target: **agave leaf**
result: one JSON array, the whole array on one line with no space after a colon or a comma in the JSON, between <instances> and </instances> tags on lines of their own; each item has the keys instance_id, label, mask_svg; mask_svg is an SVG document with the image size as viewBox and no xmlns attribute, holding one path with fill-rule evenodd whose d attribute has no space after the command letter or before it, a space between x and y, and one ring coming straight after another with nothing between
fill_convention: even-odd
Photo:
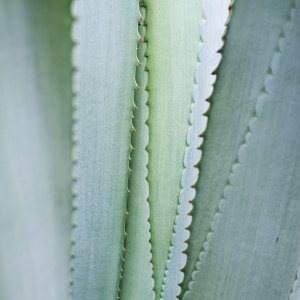
<instances>
[{"instance_id":1,"label":"agave leaf","mask_svg":"<svg viewBox=\"0 0 300 300\"><path fill-rule=\"evenodd\" d=\"M75 152L78 163L75 170L77 179L75 204L78 208L74 216L77 227L74 232L74 236L76 243L73 248L74 260L74 270L72 276L74 281L73 298L83 300L106 299L104 300L117 299L123 254L125 231L126 202L128 195L129 156L131 149L130 141L132 130L132 112L134 108L134 100L136 56L136 46L139 38L137 28L137 24L140 17L137 0L124 1L108 1L80 0L75 2L74 13L79 18L74 27L73 35L78 44L74 52L74 63L78 70L75 76L74 88L78 94L75 100L77 107L76 116L78 123L75 128L75 137L78 142Z\"/></svg>"},{"instance_id":2,"label":"agave leaf","mask_svg":"<svg viewBox=\"0 0 300 300\"><path fill-rule=\"evenodd\" d=\"M200 26L202 11L202 1L195 0L185 1L164 1L152 0L147 2L147 29L146 38L148 42L147 54L148 58L147 68L149 72L149 81L148 85L149 93L149 144L147 148L149 153L148 176L149 187L150 219L153 271L155 286L156 299L160 299L171 243L177 213L179 194L181 190L181 178L184 167L183 163L185 151L187 147L186 137L189 126L189 117L192 101L192 90L194 82L195 65L197 61L197 50L200 37ZM189 235L187 230L185 240Z\"/></svg>"},{"instance_id":3,"label":"agave leaf","mask_svg":"<svg viewBox=\"0 0 300 300\"><path fill-rule=\"evenodd\" d=\"M5 0L0 3L0 136L1 143L0 157L0 298L7 300L26 299L64 300L68 299L69 276L69 264L71 217L72 155L72 130L71 49L70 26L72 22L69 1Z\"/></svg>"},{"instance_id":4,"label":"agave leaf","mask_svg":"<svg viewBox=\"0 0 300 300\"><path fill-rule=\"evenodd\" d=\"M138 62L136 69L136 81L139 87L135 92L134 100L136 107L134 110L134 117L133 122L134 130L131 140L132 145L135 149L131 154L130 169L133 171L129 178L129 188L131 192L128 198L127 206L127 210L129 214L126 223L126 231L128 235L125 240L125 245L126 251L124 254L125 261L123 264L123 270L119 296L121 300L149 300L154 299L154 291L152 290L154 283L152 276L152 271L151 254L150 252L151 246L149 242L150 238L150 232L149 234L150 225L148 220L150 212L149 204L147 201L149 194L149 186L146 178L148 174L147 163L148 165L148 154L146 149L149 139L149 130L146 121L150 112L146 103L148 99L148 91L145 89L148 82L148 73L145 69L147 62L147 57L144 55L147 48L147 43L142 39L138 44L137 54ZM141 38L144 39L146 31L145 21L146 13L146 6L140 6L140 10L142 18L138 27Z\"/></svg>"},{"instance_id":5,"label":"agave leaf","mask_svg":"<svg viewBox=\"0 0 300 300\"><path fill-rule=\"evenodd\" d=\"M199 165L200 173L198 182L196 186L197 193L193 203L193 209L191 213L193 220L190 229L191 234L188 242L189 246L186 251L188 258L185 270L185 276L182 285L182 292L186 291L197 262L206 237L210 230L210 226L223 194L224 189L227 184L232 165L236 160L238 149L244 138L259 95L264 86L264 79L268 72L273 54L278 45L278 40L290 11L293 1L249 1L239 0L234 5L234 11L228 27L228 34L226 35L222 61L216 73L218 79L214 87L214 93L210 100L211 106L207 114L208 118L207 128L203 136L205 141L201 147L202 157Z\"/></svg>"},{"instance_id":6,"label":"agave leaf","mask_svg":"<svg viewBox=\"0 0 300 300\"><path fill-rule=\"evenodd\" d=\"M245 135L245 140L239 147L237 163L233 165L228 184L224 191L224 195L219 205L219 211L215 214L211 226L211 230L204 245L204 251L200 253L200 260L197 264L198 271L193 273L193 282L189 284L190 291L184 296L185 300L198 298L202 299L261 299L272 300L288 299L294 281L294 277L299 265L300 233L300 207L299 203L300 195L300 157L299 153L300 143L300 104L299 100L300 58L299 48L300 20L300 2L297 0L297 8L291 11L292 19L284 25L284 35L279 41L279 52L273 54L270 71L264 79L264 90L257 99L256 106Z\"/></svg>"},{"instance_id":7,"label":"agave leaf","mask_svg":"<svg viewBox=\"0 0 300 300\"><path fill-rule=\"evenodd\" d=\"M229 12L230 0L203 0L203 14L201 28L201 42L199 43L198 54L199 61L196 66L196 72L195 76L197 84L194 86L193 99L195 103L192 107L190 117L191 126L188 131L187 142L189 146L185 152L184 161L185 170L184 170L181 183L182 189L179 199L180 205L178 209L179 216L176 218L175 233L172 239L172 244L170 256L170 260L167 265L168 269L166 273L165 285L163 288L163 299L176 299L180 292L180 286L179 284L182 280L183 276L181 269L185 266L186 260L186 255L182 252L186 247L186 234L187 228L190 224L190 219L189 212L191 209L190 201L194 198L195 192L193 186L197 178L199 170L196 167L201 156L201 151L199 147L203 141L201 135L206 128L207 118L205 114L209 106L207 100L212 93L213 89L213 84L216 79L214 72L218 65L221 59L221 54L217 52L223 45L222 38L226 29L225 25L229 17Z\"/></svg>"}]
</instances>

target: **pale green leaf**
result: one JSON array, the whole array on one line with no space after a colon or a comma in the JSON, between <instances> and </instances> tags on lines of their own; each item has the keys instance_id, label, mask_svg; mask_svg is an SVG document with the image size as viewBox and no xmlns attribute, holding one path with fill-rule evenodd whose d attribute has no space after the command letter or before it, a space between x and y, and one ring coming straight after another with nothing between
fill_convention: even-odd
<instances>
[{"instance_id":1,"label":"pale green leaf","mask_svg":"<svg viewBox=\"0 0 300 300\"><path fill-rule=\"evenodd\" d=\"M98 299L113 300L117 299L121 271L125 232L126 203L128 195L129 156L131 149L130 141L132 130L132 111L134 107L134 100L136 56L136 46L139 39L137 28L139 17L138 0L123 1L119 0L113 1L79 0L75 2L74 11L78 19L74 27L73 37L78 44L75 48L74 55L74 63L78 70L75 75L74 88L78 94L75 101L77 107L76 116L78 123L75 128L75 137L78 142L75 152L78 163L75 170L77 179L75 204L78 208L75 213L75 222L77 226L74 232L75 244L73 248L74 257L73 261L74 269L72 276L74 281L73 292L73 300L91 300Z\"/></svg>"},{"instance_id":2,"label":"pale green leaf","mask_svg":"<svg viewBox=\"0 0 300 300\"><path fill-rule=\"evenodd\" d=\"M182 281L183 277L182 269L185 265L186 261L186 255L182 253L186 246L186 232L191 220L188 214L192 206L190 203L195 194L195 190L193 186L197 179L199 171L196 166L201 156L201 151L199 147L203 141L201 135L206 128L207 118L204 114L207 110L209 106L207 100L212 93L213 85L217 77L213 73L217 67L221 59L221 54L217 52L223 45L222 37L226 29L225 25L229 17L229 10L230 0L203 0L203 16L201 22L201 40L199 44L198 53L199 62L196 66L196 71L195 78L197 83L194 87L193 94L193 99L195 103L192 106L190 117L191 126L187 135L187 142L189 146L185 152L184 161L185 169L183 173L181 182L182 190L179 197L180 204L178 210L179 216L176 218L175 233L172 239L172 244L170 256L170 260L167 265L168 270L166 273L165 285L163 288L163 299L176 299L180 292L180 288L178 284Z\"/></svg>"},{"instance_id":3,"label":"pale green leaf","mask_svg":"<svg viewBox=\"0 0 300 300\"><path fill-rule=\"evenodd\" d=\"M207 128L203 136L205 141L201 147L202 157L199 166L200 171L199 180L196 186L197 193L193 203L193 209L191 213L193 220L190 230L191 234L188 243L187 253L188 257L184 280L182 284L182 292L187 291L190 280L207 235L210 230L210 226L223 194L224 189L228 181L232 165L236 160L238 149L244 138L259 95L264 86L264 79L268 72L273 54L278 45L279 38L283 31L283 26L288 18L293 1L270 0L266 1L254 1L238 0L234 5L232 17L228 26L228 33L225 37L225 45L222 53L223 57L217 72L217 81L214 86L215 90L210 100L211 106L208 112L208 121Z\"/></svg>"},{"instance_id":4,"label":"pale green leaf","mask_svg":"<svg viewBox=\"0 0 300 300\"><path fill-rule=\"evenodd\" d=\"M72 134L71 49L70 26L72 22L69 1L59 0L40 1L36 0L5 0L0 2L0 136L1 143L0 155L0 300L25 300L42 299L47 300L68 299L71 214L72 158Z\"/></svg>"},{"instance_id":5,"label":"pale green leaf","mask_svg":"<svg viewBox=\"0 0 300 300\"><path fill-rule=\"evenodd\" d=\"M149 82L148 86L149 92L149 144L148 148L149 158L148 168L149 172L148 180L149 182L150 224L152 251L153 273L155 284L156 299L160 299L168 260L179 200L179 194L181 190L181 179L184 168L183 164L185 151L188 146L186 140L189 127L189 116L191 108L193 87L198 44L200 39L200 25L202 13L202 1L197 0L187 1L164 1L152 0L147 2L147 32L146 36L148 43L147 53L148 57L147 69L149 70ZM185 230L187 239L189 232Z\"/></svg>"},{"instance_id":6,"label":"pale green leaf","mask_svg":"<svg viewBox=\"0 0 300 300\"><path fill-rule=\"evenodd\" d=\"M149 132L148 125L145 123L148 118L149 110L146 103L148 99L148 91L145 89L148 82L148 72L144 70L147 63L147 59L144 55L147 48L147 43L143 40L138 42L137 56L139 64L136 68L136 79L139 89L136 90L134 99L136 107L134 114L133 125L135 130L132 134L131 143L135 149L131 154L130 168L132 169L132 173L129 178L129 189L131 193L128 198L127 206L127 210L129 214L126 223L126 231L128 235L125 240L125 245L126 251L124 254L125 261L123 264L123 270L119 296L121 300L149 300L154 299L154 292L152 289L154 285L154 281L152 275L151 253L150 252L151 246L149 242L150 236L149 230L150 226L148 219L150 212L149 205L147 201L149 194L149 186L146 178L148 174L147 163L148 165L148 154L146 148L149 141ZM146 27L144 22L146 14L146 6L140 6L140 11L143 18L138 28L140 36L144 39L146 31Z\"/></svg>"},{"instance_id":7,"label":"pale green leaf","mask_svg":"<svg viewBox=\"0 0 300 300\"><path fill-rule=\"evenodd\" d=\"M260 93L243 141L240 146L237 155L237 161L232 167L228 184L224 191L223 198L220 202L218 211L215 215L211 224L211 231L208 235L197 264L198 271L193 273L193 280L189 286L191 291L185 294L184 299L245 299L254 300L258 299L275 300L288 299L300 259L299 251L300 245L300 188L299 184L300 178L300 103L299 99L300 89L299 83L300 77L300 54L299 50L300 42L300 2L297 0L297 8L291 11L292 18L284 26L284 33L279 42L279 49L273 53L270 69L264 80L264 91Z\"/></svg>"}]
</instances>

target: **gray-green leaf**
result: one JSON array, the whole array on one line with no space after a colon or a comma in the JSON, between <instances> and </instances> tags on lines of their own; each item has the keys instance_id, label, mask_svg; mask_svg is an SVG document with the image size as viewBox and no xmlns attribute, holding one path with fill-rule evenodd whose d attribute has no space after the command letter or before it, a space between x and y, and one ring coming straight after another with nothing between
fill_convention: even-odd
<instances>
[{"instance_id":1,"label":"gray-green leaf","mask_svg":"<svg viewBox=\"0 0 300 300\"><path fill-rule=\"evenodd\" d=\"M74 281L73 292L73 300L93 300L98 299L113 300L117 299L123 259L125 231L126 203L128 195L129 156L131 149L130 141L132 130L132 112L134 108L135 71L136 63L136 46L138 39L137 24L139 19L138 0L120 1L111 1L79 0L75 2L74 11L78 18L74 27L73 35L78 44L75 48L74 55L74 63L78 70L75 75L74 89L78 94L75 101L77 107L76 116L78 122L75 128L75 139L79 142L74 152L78 161L75 172L77 178L75 203L78 208L75 213L75 222L77 226L74 232L75 244L73 251L75 258L73 259L74 269L72 276Z\"/></svg>"},{"instance_id":2,"label":"gray-green leaf","mask_svg":"<svg viewBox=\"0 0 300 300\"><path fill-rule=\"evenodd\" d=\"M300 103L299 99L300 89L300 54L299 50L300 42L300 2L297 0L297 9L291 10L292 20L284 25L284 35L279 41L279 52L275 52L273 56L270 69L264 80L264 90L259 96L243 142L239 147L237 163L233 164L228 183L219 206L219 210L215 215L211 224L211 233L209 233L197 266L198 271L193 273L193 280L188 287L192 290L185 295L184 300L199 298L216 300L221 299L258 299L275 300L288 299L295 275L299 265L300 233L300 151Z\"/></svg>"},{"instance_id":3,"label":"gray-green leaf","mask_svg":"<svg viewBox=\"0 0 300 300\"><path fill-rule=\"evenodd\" d=\"M49 300L68 300L69 278L69 260L70 244L72 185L72 101L71 78L72 74L71 57L72 45L70 35L71 23L70 4L68 0L50 0L46 1L32 0L0 0L0 138L1 142L0 155L0 300L29 300L38 299Z\"/></svg>"}]
</instances>

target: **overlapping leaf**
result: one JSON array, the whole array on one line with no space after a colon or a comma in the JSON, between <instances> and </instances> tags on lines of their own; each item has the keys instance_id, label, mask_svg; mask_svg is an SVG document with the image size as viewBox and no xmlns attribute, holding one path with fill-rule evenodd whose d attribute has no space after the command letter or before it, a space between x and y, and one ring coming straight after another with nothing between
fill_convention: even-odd
<instances>
[{"instance_id":1,"label":"overlapping leaf","mask_svg":"<svg viewBox=\"0 0 300 300\"><path fill-rule=\"evenodd\" d=\"M74 88L77 94L75 101L77 107L76 116L78 122L75 128L75 139L79 142L74 152L78 162L75 169L75 173L77 178L75 203L78 208L75 213L74 217L77 227L74 232L74 236L76 243L73 249L74 257L73 261L74 269L72 276L74 282L73 289L73 300L90 300L98 299L113 300L117 299L123 258L125 231L126 203L128 195L129 156L131 149L130 143L132 130L132 112L134 108L134 101L136 54L136 44L138 40L137 24L139 19L138 4L137 0L111 2L111 1L78 0L74 4L74 13L78 19L74 26L73 36L78 44L75 48L74 55L74 63L78 70L75 75Z\"/></svg>"}]
</instances>

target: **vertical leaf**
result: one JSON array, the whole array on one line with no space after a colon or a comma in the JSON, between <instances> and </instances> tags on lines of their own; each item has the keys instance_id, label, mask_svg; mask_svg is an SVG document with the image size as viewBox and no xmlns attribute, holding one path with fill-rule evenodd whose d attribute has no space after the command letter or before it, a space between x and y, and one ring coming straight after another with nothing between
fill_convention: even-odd
<instances>
[{"instance_id":1,"label":"vertical leaf","mask_svg":"<svg viewBox=\"0 0 300 300\"><path fill-rule=\"evenodd\" d=\"M146 148L149 141L149 129L146 123L149 114L149 110L147 105L148 95L146 88L148 81L148 73L145 69L147 62L147 57L144 55L147 48L147 44L144 40L146 29L145 22L146 12L146 8L141 0L140 13L141 11L141 17L138 28L141 39L138 43L137 51L138 65L136 68L136 81L139 87L135 92L134 100L135 104L133 123L134 129L131 140L132 145L135 149L131 154L130 168L132 173L129 178L129 189L131 193L128 198L127 209L129 214L126 223L126 231L128 235L125 240L125 245L126 251L124 254L125 261L123 264L123 270L119 296L121 300L150 300L154 298L153 286L154 282L152 275L151 253L150 252L151 246L149 242L150 238L148 217L150 213L149 204L147 200L149 196L149 186L147 180L148 171L147 167L148 161L148 154Z\"/></svg>"},{"instance_id":2,"label":"vertical leaf","mask_svg":"<svg viewBox=\"0 0 300 300\"><path fill-rule=\"evenodd\" d=\"M128 195L129 155L131 150L130 139L132 131L132 111L134 107L133 99L135 86L136 46L138 39L137 24L139 19L138 0L122 1L108 1L80 0L75 2L74 9L78 19L74 27L74 38L78 43L74 53L74 63L78 69L75 78L75 89L78 94L75 100L77 107L76 116L78 120L75 130L75 137L78 142L75 152L78 163L75 170L77 179L76 190L77 195L75 202L78 208L75 213L75 222L77 226L74 233L76 243L73 249L74 258L73 263L74 267L73 276L74 283L73 292L73 298L83 300L106 299L104 300L117 299L123 253L125 230L126 203Z\"/></svg>"},{"instance_id":3,"label":"vertical leaf","mask_svg":"<svg viewBox=\"0 0 300 300\"><path fill-rule=\"evenodd\" d=\"M200 26L202 11L202 1L195 0L187 1L164 1L152 0L147 2L147 32L146 36L148 43L147 53L148 57L147 69L149 70L149 82L148 86L149 92L149 144L148 148L149 158L148 171L149 191L151 240L153 256L152 257L155 286L156 299L160 299L170 250L172 236L174 232L175 219L177 213L179 194L181 190L181 179L184 168L184 154L187 147L186 137L189 126L189 116L192 103L192 91L194 82L195 66L197 59L197 50L200 37Z\"/></svg>"},{"instance_id":4,"label":"vertical leaf","mask_svg":"<svg viewBox=\"0 0 300 300\"><path fill-rule=\"evenodd\" d=\"M5 300L26 299L68 300L71 209L72 130L71 51L70 25L72 21L70 13L70 4L68 0L51 0L47 1L29 0L5 0L0 3L0 136L1 143L0 155L0 298Z\"/></svg>"},{"instance_id":5,"label":"vertical leaf","mask_svg":"<svg viewBox=\"0 0 300 300\"><path fill-rule=\"evenodd\" d=\"M188 241L189 245L186 252L188 257L184 280L182 284L182 292L186 291L200 254L211 224L229 177L232 165L235 161L239 147L243 140L258 97L264 86L264 79L268 71L273 54L278 45L278 40L290 11L293 1L250 1L238 0L234 5L234 11L228 27L228 33L225 38L225 45L222 52L223 57L220 65L216 72L218 78L214 88L214 92L210 100L211 106L207 114L208 118L207 128L203 136L205 141L201 147L202 157L199 165L200 173L198 182L196 186L197 193L193 203L193 209L191 213L193 220L190 230L191 234Z\"/></svg>"},{"instance_id":6,"label":"vertical leaf","mask_svg":"<svg viewBox=\"0 0 300 300\"><path fill-rule=\"evenodd\" d=\"M219 205L219 211L215 214L211 226L211 230L204 245L204 251L200 253L200 260L196 265L198 270L193 275L193 281L189 286L191 291L185 294L184 300L199 298L208 299L279 299L288 299L295 274L299 266L300 232L299 206L300 192L299 182L300 178L299 148L300 144L300 105L299 98L300 88L299 84L300 74L299 36L300 32L300 2L297 0L297 8L291 11L292 19L284 27L284 35L279 41L279 51L274 53L269 72L264 79L264 90L259 96L243 142L239 147L237 163L233 165L228 184L224 191L224 195Z\"/></svg>"},{"instance_id":7,"label":"vertical leaf","mask_svg":"<svg viewBox=\"0 0 300 300\"><path fill-rule=\"evenodd\" d=\"M203 141L202 135L206 127L207 119L205 114L209 106L208 98L210 97L213 91L213 84L217 78L214 72L218 65L221 59L221 54L218 52L224 43L222 39L225 32L230 10L230 0L203 0L203 16L201 22L201 39L198 49L198 55L199 61L196 65L196 69L195 78L197 83L194 87L193 94L193 101L196 102L192 106L190 117L191 126L187 135L187 143L189 146L185 152L184 161L185 170L182 175L181 185L182 189L179 198L178 217L176 218L175 233L172 239L172 244L170 256L170 260L167 265L168 270L166 273L165 285L163 288L163 299L176 299L180 293L180 284L183 278L182 270L186 263L186 256L184 253L186 246L187 233L191 220L189 213L192 207L190 203L195 195L194 185L198 177L199 170L196 166L201 158L201 151L199 148Z\"/></svg>"}]
</instances>

